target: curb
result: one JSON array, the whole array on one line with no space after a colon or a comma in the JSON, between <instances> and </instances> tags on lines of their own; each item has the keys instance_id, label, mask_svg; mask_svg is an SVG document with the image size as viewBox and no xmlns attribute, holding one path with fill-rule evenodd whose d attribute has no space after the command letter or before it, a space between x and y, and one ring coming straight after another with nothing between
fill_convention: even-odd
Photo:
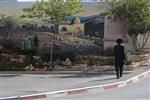
<instances>
[{"instance_id":1,"label":"curb","mask_svg":"<svg viewBox=\"0 0 150 100\"><path fill-rule=\"evenodd\" d=\"M0 100L38 100L46 98L52 96L63 96L74 95L87 93L94 92L98 92L106 90L114 89L126 86L127 85L129 85L137 82L149 76L150 76L150 70L149 70L145 72L143 72L143 73L133 77L124 81L114 83L101 85L94 86L81 88L73 89L65 90L50 92L43 93L30 95L17 96L11 97L0 98Z\"/></svg>"}]
</instances>

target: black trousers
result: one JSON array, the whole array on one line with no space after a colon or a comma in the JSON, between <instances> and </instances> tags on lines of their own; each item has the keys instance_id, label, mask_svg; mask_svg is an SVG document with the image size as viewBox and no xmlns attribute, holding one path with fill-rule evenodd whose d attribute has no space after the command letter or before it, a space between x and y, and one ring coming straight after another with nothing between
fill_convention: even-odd
<instances>
[{"instance_id":1,"label":"black trousers","mask_svg":"<svg viewBox=\"0 0 150 100\"><path fill-rule=\"evenodd\" d=\"M122 76L123 70L124 61L122 60L115 60L115 63L116 75L118 77Z\"/></svg>"}]
</instances>

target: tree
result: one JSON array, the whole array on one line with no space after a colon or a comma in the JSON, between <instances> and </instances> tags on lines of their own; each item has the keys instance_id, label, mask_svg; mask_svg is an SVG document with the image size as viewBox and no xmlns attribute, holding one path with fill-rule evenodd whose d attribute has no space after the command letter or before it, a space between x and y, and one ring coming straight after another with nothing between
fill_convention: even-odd
<instances>
[{"instance_id":1,"label":"tree","mask_svg":"<svg viewBox=\"0 0 150 100\"><path fill-rule=\"evenodd\" d=\"M140 34L138 36L135 42L137 46L139 53L142 53L143 49L147 42L150 36L150 20L148 20L140 24L139 28L138 26L139 32Z\"/></svg>"},{"instance_id":2,"label":"tree","mask_svg":"<svg viewBox=\"0 0 150 100\"><path fill-rule=\"evenodd\" d=\"M79 1L75 0L67 0L65 3L64 0L40 0L39 2L39 0L30 8L26 8L22 10L26 13L21 17L35 18L40 19L50 24L53 24L54 26L54 33L55 33L54 35L59 33L59 25L65 23L66 23L66 16L71 16L76 14L82 11L83 11L82 6ZM53 64L52 65L53 58L53 54L52 56L53 50L53 48L54 42L52 38L51 55L50 53L51 57L50 59L51 59L50 63L51 61L51 67ZM54 39L54 36L53 37Z\"/></svg>"},{"instance_id":3,"label":"tree","mask_svg":"<svg viewBox=\"0 0 150 100\"><path fill-rule=\"evenodd\" d=\"M1 25L5 24L3 23L5 18L5 15L0 13L0 25Z\"/></svg>"},{"instance_id":4,"label":"tree","mask_svg":"<svg viewBox=\"0 0 150 100\"><path fill-rule=\"evenodd\" d=\"M0 13L0 25L7 28L7 39L9 39L11 33L15 31L18 27L17 21L14 17L10 16L6 17L6 16Z\"/></svg>"},{"instance_id":5,"label":"tree","mask_svg":"<svg viewBox=\"0 0 150 100\"><path fill-rule=\"evenodd\" d=\"M8 41L10 37L10 35L11 33L15 31L18 27L17 20L10 16L5 18L4 17L3 22L4 26L6 26L8 30L7 37Z\"/></svg>"},{"instance_id":6,"label":"tree","mask_svg":"<svg viewBox=\"0 0 150 100\"><path fill-rule=\"evenodd\" d=\"M33 39L35 48L38 48L39 46L39 40L37 35L35 35L35 37Z\"/></svg>"},{"instance_id":7,"label":"tree","mask_svg":"<svg viewBox=\"0 0 150 100\"><path fill-rule=\"evenodd\" d=\"M149 29L150 22L146 20L149 20L150 16L150 7L149 9L150 4L148 0L121 0L118 2L114 0L113 2L109 3L111 7L108 8L107 12L111 19L117 20L119 19L125 22L127 26L128 27L124 27L127 29L129 35L132 37L133 41L133 45L135 48L135 50L141 51L144 47L150 35L148 34L150 34ZM139 43L138 37L141 36L143 37L141 42Z\"/></svg>"},{"instance_id":8,"label":"tree","mask_svg":"<svg viewBox=\"0 0 150 100\"><path fill-rule=\"evenodd\" d=\"M74 15L82 11L83 11L82 6L77 0L69 0L66 2L63 1L65 0L46 0L48 1L43 0L39 1L39 0L30 8L26 8L22 10L26 13L21 17L37 18L41 19L48 23L53 24L55 27L55 34L58 34L59 29L59 25L66 22L66 16L69 16Z\"/></svg>"},{"instance_id":9,"label":"tree","mask_svg":"<svg viewBox=\"0 0 150 100\"><path fill-rule=\"evenodd\" d=\"M1 20L5 18L5 15L0 13L0 21L3 21Z\"/></svg>"}]
</instances>

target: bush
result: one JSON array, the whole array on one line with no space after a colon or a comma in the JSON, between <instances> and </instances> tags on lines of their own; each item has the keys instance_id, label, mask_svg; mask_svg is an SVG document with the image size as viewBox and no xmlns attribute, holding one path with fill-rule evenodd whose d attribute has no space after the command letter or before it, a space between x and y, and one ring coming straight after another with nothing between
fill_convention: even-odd
<instances>
[{"instance_id":1,"label":"bush","mask_svg":"<svg viewBox=\"0 0 150 100\"><path fill-rule=\"evenodd\" d=\"M134 62L132 60L126 59L125 61L125 65L130 65Z\"/></svg>"},{"instance_id":2,"label":"bush","mask_svg":"<svg viewBox=\"0 0 150 100\"><path fill-rule=\"evenodd\" d=\"M36 34L34 38L33 39L35 49L36 48L40 47L39 46L39 39L37 35Z\"/></svg>"},{"instance_id":3,"label":"bush","mask_svg":"<svg viewBox=\"0 0 150 100\"><path fill-rule=\"evenodd\" d=\"M9 71L11 69L11 65L9 64L0 63L0 71Z\"/></svg>"},{"instance_id":4,"label":"bush","mask_svg":"<svg viewBox=\"0 0 150 100\"><path fill-rule=\"evenodd\" d=\"M38 28L37 24L32 24L28 23L23 25L22 24L21 28L27 30L29 30L38 29Z\"/></svg>"},{"instance_id":5,"label":"bush","mask_svg":"<svg viewBox=\"0 0 150 100\"><path fill-rule=\"evenodd\" d=\"M25 64L20 63L12 62L14 63L10 62L12 63L8 63L12 65L11 66L10 70L17 71L23 71L25 66L23 65Z\"/></svg>"},{"instance_id":6,"label":"bush","mask_svg":"<svg viewBox=\"0 0 150 100\"><path fill-rule=\"evenodd\" d=\"M26 55L30 54L35 55L37 51L36 49L22 49L18 48L17 53L18 53L22 55Z\"/></svg>"},{"instance_id":7,"label":"bush","mask_svg":"<svg viewBox=\"0 0 150 100\"><path fill-rule=\"evenodd\" d=\"M95 60L93 56L88 56L87 58L88 62L88 66L91 66L95 64Z\"/></svg>"},{"instance_id":8,"label":"bush","mask_svg":"<svg viewBox=\"0 0 150 100\"><path fill-rule=\"evenodd\" d=\"M4 41L0 40L0 44L2 47L3 42Z\"/></svg>"},{"instance_id":9,"label":"bush","mask_svg":"<svg viewBox=\"0 0 150 100\"><path fill-rule=\"evenodd\" d=\"M103 64L101 65L114 65L114 61L115 62L113 57L107 57L103 59Z\"/></svg>"},{"instance_id":10,"label":"bush","mask_svg":"<svg viewBox=\"0 0 150 100\"><path fill-rule=\"evenodd\" d=\"M3 40L2 42L2 46L6 49L11 50L13 50L11 49L15 47L13 41L9 40Z\"/></svg>"},{"instance_id":11,"label":"bush","mask_svg":"<svg viewBox=\"0 0 150 100\"><path fill-rule=\"evenodd\" d=\"M63 61L67 60L65 59L68 58L72 61L74 61L77 55L75 52L69 51L55 51L53 55L53 60L61 59L59 60Z\"/></svg>"},{"instance_id":12,"label":"bush","mask_svg":"<svg viewBox=\"0 0 150 100\"><path fill-rule=\"evenodd\" d=\"M23 71L24 69L23 70L24 66L23 64L15 63L0 63L0 71Z\"/></svg>"},{"instance_id":13,"label":"bush","mask_svg":"<svg viewBox=\"0 0 150 100\"><path fill-rule=\"evenodd\" d=\"M40 28L44 30L48 30L50 28L48 26L42 25Z\"/></svg>"},{"instance_id":14,"label":"bush","mask_svg":"<svg viewBox=\"0 0 150 100\"><path fill-rule=\"evenodd\" d=\"M109 47L104 50L102 55L105 56L113 56L113 48Z\"/></svg>"},{"instance_id":15,"label":"bush","mask_svg":"<svg viewBox=\"0 0 150 100\"><path fill-rule=\"evenodd\" d=\"M34 59L32 55L33 54L28 54L27 56L26 54L25 60L25 64L26 66L32 64L34 64Z\"/></svg>"},{"instance_id":16,"label":"bush","mask_svg":"<svg viewBox=\"0 0 150 100\"><path fill-rule=\"evenodd\" d=\"M39 57L41 58L43 62L49 62L50 60L50 56L51 48L40 48L36 54L37 56L41 56Z\"/></svg>"},{"instance_id":17,"label":"bush","mask_svg":"<svg viewBox=\"0 0 150 100\"><path fill-rule=\"evenodd\" d=\"M41 58L43 62L49 62L50 60L50 53L45 53L47 54L43 54L39 57Z\"/></svg>"},{"instance_id":18,"label":"bush","mask_svg":"<svg viewBox=\"0 0 150 100\"><path fill-rule=\"evenodd\" d=\"M55 61L59 59L62 61L66 60L66 58L68 58L72 61L74 61L76 56L77 56L76 53L69 51L63 51L57 50L59 49L55 47L53 51L53 61ZM37 56L41 56L39 57L41 58L43 62L49 62L50 60L50 56L51 48L40 48L37 53Z\"/></svg>"}]
</instances>

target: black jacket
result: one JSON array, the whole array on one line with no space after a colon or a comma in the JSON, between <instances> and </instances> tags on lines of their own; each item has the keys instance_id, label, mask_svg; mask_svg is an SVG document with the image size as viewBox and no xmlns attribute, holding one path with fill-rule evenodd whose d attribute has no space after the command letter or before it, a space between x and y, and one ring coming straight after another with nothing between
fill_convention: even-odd
<instances>
[{"instance_id":1,"label":"black jacket","mask_svg":"<svg viewBox=\"0 0 150 100\"><path fill-rule=\"evenodd\" d=\"M124 46L119 45L115 45L117 46L114 46L114 50L113 50L115 58L115 60L117 60L121 61L125 59Z\"/></svg>"}]
</instances>

